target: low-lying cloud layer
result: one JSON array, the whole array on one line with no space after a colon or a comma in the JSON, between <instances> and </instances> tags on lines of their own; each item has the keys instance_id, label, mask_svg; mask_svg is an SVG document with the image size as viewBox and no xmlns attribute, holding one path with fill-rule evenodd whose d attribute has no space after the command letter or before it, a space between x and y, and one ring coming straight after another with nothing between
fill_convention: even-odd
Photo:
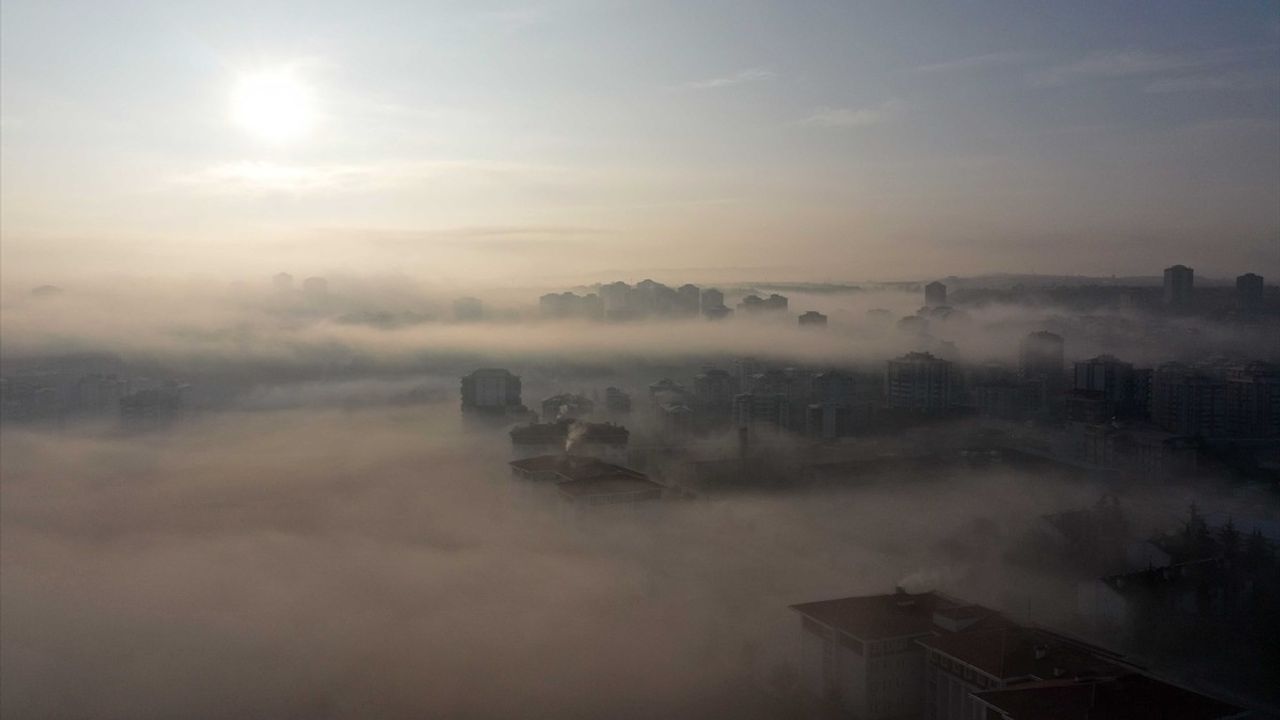
<instances>
[{"instance_id":1,"label":"low-lying cloud layer","mask_svg":"<svg viewBox=\"0 0 1280 720\"><path fill-rule=\"evenodd\" d=\"M837 594L882 591L903 579L918 588L941 586L995 602L1005 545L1043 510L1090 499L1090 489L1010 477L970 477L952 485L920 480L848 494L667 505L659 515L587 526L562 524L548 508L515 494L503 460L505 435L465 432L450 403L404 410L298 411L212 416L163 434L138 437L84 430L70 435L6 430L3 440L3 705L8 717L350 717L667 717L716 715L727 709L750 716L745 689L790 662L795 632L786 604Z\"/></svg>"}]
</instances>

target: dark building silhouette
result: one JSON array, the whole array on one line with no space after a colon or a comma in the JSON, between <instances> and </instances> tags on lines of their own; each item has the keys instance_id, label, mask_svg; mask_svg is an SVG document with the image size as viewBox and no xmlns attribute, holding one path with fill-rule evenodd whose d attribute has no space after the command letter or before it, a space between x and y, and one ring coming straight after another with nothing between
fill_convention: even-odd
<instances>
[{"instance_id":1,"label":"dark building silhouette","mask_svg":"<svg viewBox=\"0 0 1280 720\"><path fill-rule=\"evenodd\" d=\"M629 394L617 387L609 386L605 392L605 399L606 409L611 413L629 413L632 408L632 400Z\"/></svg>"},{"instance_id":2,"label":"dark building silhouette","mask_svg":"<svg viewBox=\"0 0 1280 720\"><path fill-rule=\"evenodd\" d=\"M1164 270L1162 299L1165 306L1175 309L1186 309L1191 306L1193 299L1194 273L1193 269L1182 265L1175 265Z\"/></svg>"},{"instance_id":3,"label":"dark building silhouette","mask_svg":"<svg viewBox=\"0 0 1280 720\"><path fill-rule=\"evenodd\" d=\"M932 307L945 306L947 303L947 289L946 285L937 281L926 284L924 290L925 307Z\"/></svg>"},{"instance_id":4,"label":"dark building silhouette","mask_svg":"<svg viewBox=\"0 0 1280 720\"><path fill-rule=\"evenodd\" d=\"M886 401L889 407L927 412L937 412L949 409L955 404L955 381L952 363L924 352L913 352L888 362L886 372Z\"/></svg>"},{"instance_id":5,"label":"dark building silhouette","mask_svg":"<svg viewBox=\"0 0 1280 720\"><path fill-rule=\"evenodd\" d=\"M1074 363L1072 390L1079 392L1098 392L1108 408L1108 414L1123 417L1145 416L1149 410L1149 371L1135 370L1133 365L1109 355L1101 355L1091 359Z\"/></svg>"},{"instance_id":6,"label":"dark building silhouette","mask_svg":"<svg viewBox=\"0 0 1280 720\"><path fill-rule=\"evenodd\" d=\"M766 298L762 298L754 294L748 295L739 303L738 308L747 314L755 314L779 312L786 311L788 307L788 299L784 296L775 293Z\"/></svg>"},{"instance_id":7,"label":"dark building silhouette","mask_svg":"<svg viewBox=\"0 0 1280 720\"><path fill-rule=\"evenodd\" d=\"M713 425L728 421L733 411L734 398L738 394L739 386L733 375L724 370L716 368L707 368L695 377L693 383L693 393L694 409L702 419Z\"/></svg>"},{"instance_id":8,"label":"dark building silhouette","mask_svg":"<svg viewBox=\"0 0 1280 720\"><path fill-rule=\"evenodd\" d=\"M826 315L816 311L811 310L801 314L798 318L798 324L803 327L826 327L828 320Z\"/></svg>"},{"instance_id":9,"label":"dark building silhouette","mask_svg":"<svg viewBox=\"0 0 1280 720\"><path fill-rule=\"evenodd\" d=\"M1264 302L1264 277L1253 273L1247 273L1236 277L1236 286L1237 302L1240 308L1247 311L1256 311L1262 309Z\"/></svg>"},{"instance_id":10,"label":"dark building silhouette","mask_svg":"<svg viewBox=\"0 0 1280 720\"><path fill-rule=\"evenodd\" d=\"M1019 371L1022 382L1039 384L1042 388L1038 405L1040 410L1046 412L1056 412L1061 404L1065 387L1064 364L1064 342L1062 337L1051 332L1040 331L1029 334L1020 345Z\"/></svg>"},{"instance_id":11,"label":"dark building silhouette","mask_svg":"<svg viewBox=\"0 0 1280 720\"><path fill-rule=\"evenodd\" d=\"M526 411L521 401L521 381L519 377L504 369L486 368L474 371L461 379L461 406L464 413L500 415Z\"/></svg>"},{"instance_id":12,"label":"dark building silhouette","mask_svg":"<svg viewBox=\"0 0 1280 720\"><path fill-rule=\"evenodd\" d=\"M1280 365L1269 363L1256 362L1227 371L1225 394L1227 433L1234 437L1249 438L1271 438L1280 436Z\"/></svg>"},{"instance_id":13,"label":"dark building silhouette","mask_svg":"<svg viewBox=\"0 0 1280 720\"><path fill-rule=\"evenodd\" d=\"M1168 363L1157 368L1154 374L1152 388L1151 419L1159 427L1176 435L1199 437L1216 437L1226 435L1227 383L1224 377L1209 370L1177 363Z\"/></svg>"}]
</instances>

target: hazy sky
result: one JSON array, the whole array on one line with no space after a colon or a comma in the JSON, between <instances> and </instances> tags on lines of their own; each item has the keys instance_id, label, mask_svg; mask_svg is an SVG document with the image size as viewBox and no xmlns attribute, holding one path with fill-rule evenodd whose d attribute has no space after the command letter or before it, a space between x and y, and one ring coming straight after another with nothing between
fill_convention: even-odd
<instances>
[{"instance_id":1,"label":"hazy sky","mask_svg":"<svg viewBox=\"0 0 1280 720\"><path fill-rule=\"evenodd\" d=\"M90 271L394 271L425 276L487 280L683 273L807 279L915 278L989 271L1152 274L1177 261L1215 277L1252 270L1280 277L1280 2L1113 2L551 2L526 5L471 2L61 2L5 0L0 25L4 273L51 277Z\"/></svg>"}]
</instances>

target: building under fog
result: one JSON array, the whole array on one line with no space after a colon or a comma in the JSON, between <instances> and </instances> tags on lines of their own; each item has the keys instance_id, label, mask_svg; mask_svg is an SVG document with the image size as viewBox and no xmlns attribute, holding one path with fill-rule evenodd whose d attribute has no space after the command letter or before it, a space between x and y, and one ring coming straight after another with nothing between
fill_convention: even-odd
<instances>
[{"instance_id":1,"label":"building under fog","mask_svg":"<svg viewBox=\"0 0 1280 720\"><path fill-rule=\"evenodd\" d=\"M565 453L594 458L612 463L624 463L627 458L627 450L630 434L626 427L609 423L596 423L565 419L554 422L525 424L509 430L513 454L517 459Z\"/></svg>"},{"instance_id":2,"label":"building under fog","mask_svg":"<svg viewBox=\"0 0 1280 720\"><path fill-rule=\"evenodd\" d=\"M1247 273L1236 277L1236 286L1237 304L1244 311L1255 312L1263 309L1265 288L1263 276L1252 273Z\"/></svg>"},{"instance_id":3,"label":"building under fog","mask_svg":"<svg viewBox=\"0 0 1280 720\"><path fill-rule=\"evenodd\" d=\"M1154 371L1152 386L1151 420L1162 429L1178 435L1200 437L1219 437L1227 434L1227 384L1225 376L1213 370L1179 363L1166 363Z\"/></svg>"},{"instance_id":4,"label":"building under fog","mask_svg":"<svg viewBox=\"0 0 1280 720\"><path fill-rule=\"evenodd\" d=\"M857 719L888 720L923 717L932 720L972 720L982 718L1017 720L1171 717L1202 720L1237 717L1241 708L1149 677L1115 653L1042 628L1022 626L994 610L935 592L909 593L899 588L892 594L850 597L791 606L801 617L800 675L802 689L808 697Z\"/></svg>"},{"instance_id":5,"label":"building under fog","mask_svg":"<svg viewBox=\"0 0 1280 720\"><path fill-rule=\"evenodd\" d=\"M926 284L924 290L925 307L934 307L945 306L947 303L947 289L946 285L937 281Z\"/></svg>"},{"instance_id":6,"label":"building under fog","mask_svg":"<svg viewBox=\"0 0 1280 720\"><path fill-rule=\"evenodd\" d=\"M541 485L553 490L561 518L572 521L594 516L614 516L618 514L632 514L663 499L667 487L653 481L644 473L595 458L571 454L554 454L511 461L509 465L516 480L529 485L535 492ZM526 497L533 493L524 492Z\"/></svg>"},{"instance_id":7,"label":"building under fog","mask_svg":"<svg viewBox=\"0 0 1280 720\"><path fill-rule=\"evenodd\" d=\"M886 403L890 408L912 410L924 412L938 412L950 409L955 403L955 382L952 363L924 352L913 352L887 362L886 374Z\"/></svg>"},{"instance_id":8,"label":"building under fog","mask_svg":"<svg viewBox=\"0 0 1280 720\"><path fill-rule=\"evenodd\" d=\"M464 413L488 415L504 415L526 412L521 400L521 379L505 369L485 368L473 372L461 379L461 408Z\"/></svg>"},{"instance_id":9,"label":"building under fog","mask_svg":"<svg viewBox=\"0 0 1280 720\"><path fill-rule=\"evenodd\" d=\"M1190 308L1193 300L1194 282L1194 269L1178 264L1165 269L1163 275L1162 299L1165 306L1174 309L1184 310Z\"/></svg>"},{"instance_id":10,"label":"building under fog","mask_svg":"<svg viewBox=\"0 0 1280 720\"><path fill-rule=\"evenodd\" d=\"M591 399L579 394L569 393L560 393L544 399L541 404L541 414L544 422L554 422L566 419L586 419L591 417L594 412L594 403Z\"/></svg>"},{"instance_id":11,"label":"building under fog","mask_svg":"<svg viewBox=\"0 0 1280 720\"><path fill-rule=\"evenodd\" d=\"M1072 390L1098 393L1107 406L1109 414L1122 417L1135 416L1146 416L1149 411L1151 370L1136 370L1133 365L1109 355L1101 355L1087 360L1075 362L1073 366Z\"/></svg>"},{"instance_id":12,"label":"building under fog","mask_svg":"<svg viewBox=\"0 0 1280 720\"><path fill-rule=\"evenodd\" d=\"M798 317L798 324L802 327L824 327L828 324L828 319L826 315L816 311L811 310L803 313Z\"/></svg>"}]
</instances>

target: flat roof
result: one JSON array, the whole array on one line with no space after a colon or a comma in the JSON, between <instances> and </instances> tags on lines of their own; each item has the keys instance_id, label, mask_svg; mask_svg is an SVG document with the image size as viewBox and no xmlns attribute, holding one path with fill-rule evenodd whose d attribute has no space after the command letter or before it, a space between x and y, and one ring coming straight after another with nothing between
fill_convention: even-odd
<instances>
[{"instance_id":1,"label":"flat roof","mask_svg":"<svg viewBox=\"0 0 1280 720\"><path fill-rule=\"evenodd\" d=\"M1224 702L1139 674L1130 674L1121 677L1086 681L1050 681L1025 684L1003 689L973 693L976 698L1014 720L1211 720L1236 716L1242 709Z\"/></svg>"},{"instance_id":2,"label":"flat roof","mask_svg":"<svg viewBox=\"0 0 1280 720\"><path fill-rule=\"evenodd\" d=\"M659 493L663 490L664 486L644 478L639 478L623 475L608 476L566 481L555 485L559 491L574 498L597 496L636 494L655 491Z\"/></svg>"},{"instance_id":3,"label":"flat roof","mask_svg":"<svg viewBox=\"0 0 1280 720\"><path fill-rule=\"evenodd\" d=\"M865 640L870 640L922 635L947 631L932 622L935 611L962 607L971 608L979 623L971 627L982 627L990 623L1008 623L1000 614L987 608L960 602L936 592L914 593L900 593L844 598L806 603L790 606L793 610L847 634Z\"/></svg>"},{"instance_id":4,"label":"flat roof","mask_svg":"<svg viewBox=\"0 0 1280 720\"><path fill-rule=\"evenodd\" d=\"M603 461L593 457L565 454L553 454L511 461L508 464L515 469L531 473L554 472L566 481L583 480L604 477L626 477L647 480L647 476L641 472Z\"/></svg>"},{"instance_id":5,"label":"flat roof","mask_svg":"<svg viewBox=\"0 0 1280 720\"><path fill-rule=\"evenodd\" d=\"M1101 654L1117 657L1107 651L1076 642L1063 636L1038 629L1010 626L984 630L976 630L936 636L920 640L920 644L974 667L991 676L1003 680L1028 677L1053 678L1057 669L1072 677L1110 677L1132 671L1100 656ZM1043 650L1043 657L1036 658L1037 647Z\"/></svg>"}]
</instances>

